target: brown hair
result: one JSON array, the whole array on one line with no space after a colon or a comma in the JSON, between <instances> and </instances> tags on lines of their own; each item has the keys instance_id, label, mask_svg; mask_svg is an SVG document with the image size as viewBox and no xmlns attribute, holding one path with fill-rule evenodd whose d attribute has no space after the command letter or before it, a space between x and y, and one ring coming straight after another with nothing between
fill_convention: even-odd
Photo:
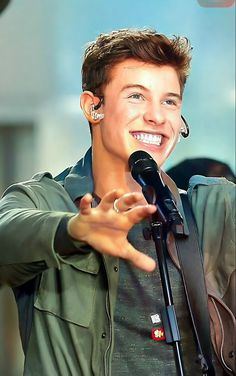
<instances>
[{"instance_id":1,"label":"brown hair","mask_svg":"<svg viewBox=\"0 0 236 376\"><path fill-rule=\"evenodd\" d=\"M113 31L108 34L100 34L97 39L89 44L85 51L84 60L82 67L82 89L91 91L95 94L102 94L102 90L105 85L109 83L111 70L116 64L129 58L133 58L145 62L158 65L169 65L176 69L178 75L181 88L181 92L183 92L184 86L189 73L191 57L190 53L191 47L188 39L184 37L180 37L174 36L170 38L158 33L154 30L148 29L121 29L123 30Z\"/></svg>"}]
</instances>

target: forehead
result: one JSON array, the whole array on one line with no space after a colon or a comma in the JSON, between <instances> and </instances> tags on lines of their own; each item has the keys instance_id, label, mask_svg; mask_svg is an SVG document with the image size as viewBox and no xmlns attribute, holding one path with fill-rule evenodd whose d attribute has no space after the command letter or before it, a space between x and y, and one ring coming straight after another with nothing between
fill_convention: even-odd
<instances>
[{"instance_id":1,"label":"forehead","mask_svg":"<svg viewBox=\"0 0 236 376\"><path fill-rule=\"evenodd\" d=\"M169 65L165 65L161 66L156 64L148 63L134 59L126 59L112 67L109 73L109 81L108 86L110 85L114 86L115 85L121 86L124 84L148 84L148 86L160 85L166 83L166 84L174 86L176 90L180 90L180 85L178 75L176 69Z\"/></svg>"}]
</instances>

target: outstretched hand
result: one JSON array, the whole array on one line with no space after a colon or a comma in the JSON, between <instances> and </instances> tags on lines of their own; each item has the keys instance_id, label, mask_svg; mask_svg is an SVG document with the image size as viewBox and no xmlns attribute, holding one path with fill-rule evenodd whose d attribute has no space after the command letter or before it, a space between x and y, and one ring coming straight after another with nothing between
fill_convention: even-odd
<instances>
[{"instance_id":1,"label":"outstretched hand","mask_svg":"<svg viewBox=\"0 0 236 376\"><path fill-rule=\"evenodd\" d=\"M86 242L99 252L109 255L122 258L131 262L137 267L146 271L154 271L156 263L152 258L137 250L128 242L127 237L129 231L133 226L144 218L154 213L157 208L153 205L143 204L139 203L143 200L143 195L138 192L124 194L122 190L113 190L105 195L99 204L96 208L92 208L91 205L93 199L91 194L87 194L81 199L80 206L80 212L69 220L68 227L68 233L72 238Z\"/></svg>"}]
</instances>

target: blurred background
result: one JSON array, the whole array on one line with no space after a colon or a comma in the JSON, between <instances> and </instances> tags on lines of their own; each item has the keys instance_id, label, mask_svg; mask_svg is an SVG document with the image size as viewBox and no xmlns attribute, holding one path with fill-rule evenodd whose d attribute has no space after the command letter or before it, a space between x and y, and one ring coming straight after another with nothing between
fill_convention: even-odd
<instances>
[{"instance_id":1,"label":"blurred background","mask_svg":"<svg viewBox=\"0 0 236 376\"><path fill-rule=\"evenodd\" d=\"M87 123L83 118L79 105L79 97L81 89L80 69L84 49L87 42L94 39L99 33L127 27L151 27L168 35L185 35L190 38L193 46L193 57L192 70L185 92L183 113L190 125L190 138L181 141L181 145L164 166L166 170L186 158L206 157L217 159L227 163L234 172L235 170L235 7L213 7L203 6L214 2L191 0L149 0L145 2L138 0L121 0L114 2L107 0L69 0L65 1L51 0L14 0L8 1L0 1L0 195L10 183L30 178L38 170L47 170L57 175L66 166L74 164L83 154L90 144L90 138ZM22 352L17 333L17 323L13 300L9 297L10 291L5 287L0 289L0 375L22 375Z\"/></svg>"}]
</instances>

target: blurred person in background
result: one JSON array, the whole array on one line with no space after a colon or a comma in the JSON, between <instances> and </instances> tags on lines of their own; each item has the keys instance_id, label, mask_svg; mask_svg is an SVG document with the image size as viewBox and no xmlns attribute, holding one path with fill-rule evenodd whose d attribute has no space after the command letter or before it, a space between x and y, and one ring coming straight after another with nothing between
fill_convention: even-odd
<instances>
[{"instance_id":1,"label":"blurred person in background","mask_svg":"<svg viewBox=\"0 0 236 376\"><path fill-rule=\"evenodd\" d=\"M144 240L142 229L147 225L147 219L157 210L155 205L147 204L140 187L130 174L128 163L130 155L139 150L146 151L161 167L173 150L180 136L187 136L187 128L181 117L183 93L190 66L191 48L188 38L178 37L169 38L152 30L124 29L101 35L86 48L82 70L83 92L81 96L81 107L90 126L92 146L81 160L74 166L65 170L55 178L48 172L38 174L28 181L13 185L6 190L0 204L0 283L13 287L18 306L21 337L25 355L25 375L74 375L79 376L100 375L177 375L173 349L164 340L156 341L152 338L153 312L159 318L164 305L159 269L156 265L156 253L153 240ZM213 360L217 375L234 374L234 344L232 336L235 320L233 315L234 253L234 240L235 218L233 214L235 187L233 183L220 179L206 179L202 177L193 180L189 192L189 197L196 220L205 261L205 277L212 282L212 289L219 315L213 318L217 325L227 321L227 328L212 325L212 339L215 352ZM191 321L187 307L181 276L172 259L167 259L180 331L186 375L196 376L202 373L196 361L197 355ZM170 189L181 212L182 208L178 191L172 180L162 171L163 179Z\"/></svg>"},{"instance_id":2,"label":"blurred person in background","mask_svg":"<svg viewBox=\"0 0 236 376\"><path fill-rule=\"evenodd\" d=\"M0 14L4 11L9 4L10 2L10 0L0 0Z\"/></svg>"},{"instance_id":3,"label":"blurred person in background","mask_svg":"<svg viewBox=\"0 0 236 376\"><path fill-rule=\"evenodd\" d=\"M189 183L190 178L194 175L202 175L208 177L224 177L230 181L236 183L236 178L231 168L225 163L221 161L215 159L207 158L193 158L189 159L186 159L169 169L165 171L174 181L179 188L186 190L188 189Z\"/></svg>"}]
</instances>

